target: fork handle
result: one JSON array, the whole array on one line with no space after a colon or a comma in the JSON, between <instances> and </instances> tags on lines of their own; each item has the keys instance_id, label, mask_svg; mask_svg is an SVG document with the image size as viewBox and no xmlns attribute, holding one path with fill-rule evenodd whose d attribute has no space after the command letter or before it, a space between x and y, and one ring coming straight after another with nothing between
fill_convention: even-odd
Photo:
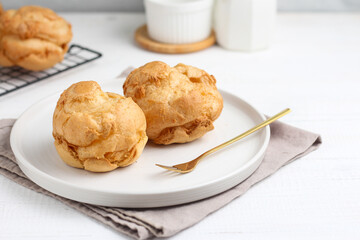
<instances>
[{"instance_id":1,"label":"fork handle","mask_svg":"<svg viewBox=\"0 0 360 240\"><path fill-rule=\"evenodd\" d=\"M292 111L288 108L271 117L259 124L243 133L209 150L200 155L197 159L200 159L209 155L233 143L249 135L266 126L280 118Z\"/></svg>"}]
</instances>

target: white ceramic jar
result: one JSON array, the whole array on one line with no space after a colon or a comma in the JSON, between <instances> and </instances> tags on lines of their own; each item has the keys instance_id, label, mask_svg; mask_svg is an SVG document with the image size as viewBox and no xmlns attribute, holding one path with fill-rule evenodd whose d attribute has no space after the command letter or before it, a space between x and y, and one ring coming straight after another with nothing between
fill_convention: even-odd
<instances>
[{"instance_id":1,"label":"white ceramic jar","mask_svg":"<svg viewBox=\"0 0 360 240\"><path fill-rule=\"evenodd\" d=\"M212 18L213 0L145 0L145 5L148 33L151 38L159 42L174 44L181 44L192 43L204 40L210 35L212 27Z\"/></svg>"},{"instance_id":2,"label":"white ceramic jar","mask_svg":"<svg viewBox=\"0 0 360 240\"><path fill-rule=\"evenodd\" d=\"M214 14L214 27L218 44L226 49L233 50L252 51L264 49L269 47L275 23L276 11L276 0L216 0Z\"/></svg>"}]
</instances>

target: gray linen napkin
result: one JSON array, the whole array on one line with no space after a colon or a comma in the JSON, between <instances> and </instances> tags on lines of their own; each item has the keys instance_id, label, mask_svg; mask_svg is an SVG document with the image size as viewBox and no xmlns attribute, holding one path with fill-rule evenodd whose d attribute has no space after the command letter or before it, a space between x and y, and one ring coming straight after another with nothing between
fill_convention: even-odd
<instances>
[{"instance_id":1,"label":"gray linen napkin","mask_svg":"<svg viewBox=\"0 0 360 240\"><path fill-rule=\"evenodd\" d=\"M224 206L231 201L245 193L251 186L269 176L275 172L281 167L292 161L301 157L318 148L321 143L321 138L319 135L312 133L278 122L271 124L271 139L264 159L260 166L251 176L241 183L233 188L215 196L195 202L176 206L151 209L127 209L111 207L105 207L86 204L67 199L54 194L40 187L27 178L18 166L10 147L9 138L11 129L15 121L14 119L5 119L0 121L0 173L12 180L28 188L55 198L73 208L107 225L120 232L137 239L146 239L156 237L169 237L197 223L211 213Z\"/></svg>"}]
</instances>

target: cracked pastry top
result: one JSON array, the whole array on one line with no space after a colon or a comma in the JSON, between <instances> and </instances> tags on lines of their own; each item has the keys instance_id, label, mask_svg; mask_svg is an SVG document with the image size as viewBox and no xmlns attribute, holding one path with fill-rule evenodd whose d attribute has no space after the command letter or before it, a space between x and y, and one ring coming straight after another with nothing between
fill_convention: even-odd
<instances>
[{"instance_id":1,"label":"cracked pastry top","mask_svg":"<svg viewBox=\"0 0 360 240\"><path fill-rule=\"evenodd\" d=\"M68 44L71 40L72 36L71 25L50 9L37 6L24 6L17 10L11 9L6 11L0 12L0 65L7 67L17 65L29 70L37 71L46 69L51 67L57 63L63 60L64 55L68 49Z\"/></svg>"},{"instance_id":2,"label":"cracked pastry top","mask_svg":"<svg viewBox=\"0 0 360 240\"><path fill-rule=\"evenodd\" d=\"M161 144L183 143L195 140L214 128L213 123L219 116L223 107L223 99L216 87L216 79L201 69L183 64L179 64L173 67L159 61L147 63L147 64L132 71L127 78L123 86L124 95L133 99L145 113L147 124L147 135L154 143Z\"/></svg>"},{"instance_id":3,"label":"cracked pastry top","mask_svg":"<svg viewBox=\"0 0 360 240\"><path fill-rule=\"evenodd\" d=\"M93 81L84 81L72 85L61 94L54 112L53 119L53 136L55 140L55 146L58 153L65 163L73 167L80 168L94 172L105 172L113 170L119 167L125 167L131 164L139 158L147 141L146 130L146 120L144 114L137 104L130 98L126 98L117 94L103 92L98 84Z\"/></svg>"}]
</instances>

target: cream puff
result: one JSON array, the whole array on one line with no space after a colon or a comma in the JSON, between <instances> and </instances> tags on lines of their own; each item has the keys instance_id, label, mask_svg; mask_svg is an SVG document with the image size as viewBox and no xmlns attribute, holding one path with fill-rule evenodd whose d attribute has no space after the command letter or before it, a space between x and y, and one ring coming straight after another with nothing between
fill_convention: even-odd
<instances>
[{"instance_id":1,"label":"cream puff","mask_svg":"<svg viewBox=\"0 0 360 240\"><path fill-rule=\"evenodd\" d=\"M216 87L216 79L203 70L183 64L179 64L174 67L171 67L165 63L158 61L147 63L147 64L132 71L128 76L123 86L124 94L126 97L130 97L138 104L145 114L147 123L147 135L154 143L161 144L183 143L195 140L214 128L213 123L220 115L223 107L223 99Z\"/></svg>"},{"instance_id":2,"label":"cream puff","mask_svg":"<svg viewBox=\"0 0 360 240\"><path fill-rule=\"evenodd\" d=\"M130 98L126 98L117 94L103 92L98 84L93 81L84 81L72 85L62 93L57 103L53 116L53 136L55 140L55 146L58 153L64 162L73 167L80 168L94 172L105 172L113 170L119 167L125 167L136 161L140 156L147 141L145 115L138 105Z\"/></svg>"},{"instance_id":3,"label":"cream puff","mask_svg":"<svg viewBox=\"0 0 360 240\"><path fill-rule=\"evenodd\" d=\"M72 38L71 25L65 20L50 9L37 6L24 6L15 11L14 9L3 11L0 15L0 65L7 67L17 65L29 70L37 71L46 69L51 67L62 60L68 49L68 45Z\"/></svg>"}]
</instances>

